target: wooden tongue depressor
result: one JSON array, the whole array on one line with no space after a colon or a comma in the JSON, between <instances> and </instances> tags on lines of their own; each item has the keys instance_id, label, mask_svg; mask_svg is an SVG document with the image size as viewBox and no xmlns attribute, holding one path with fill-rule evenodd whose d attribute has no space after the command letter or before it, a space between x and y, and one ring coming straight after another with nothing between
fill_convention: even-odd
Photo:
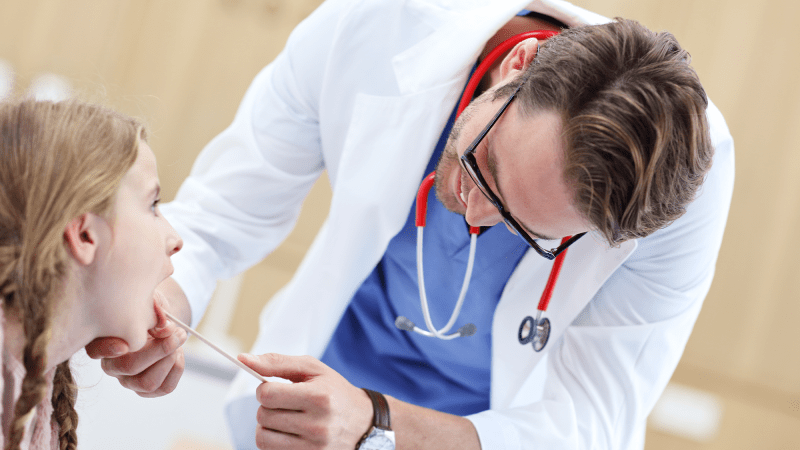
<instances>
[{"instance_id":1,"label":"wooden tongue depressor","mask_svg":"<svg viewBox=\"0 0 800 450\"><path fill-rule=\"evenodd\" d=\"M244 364L236 358L220 348L196 331L176 318L168 312L164 311L164 314L171 320L179 326L197 337L201 341L222 355L247 372L255 377L262 382L267 382L267 379L262 376L249 367Z\"/></svg>"}]
</instances>

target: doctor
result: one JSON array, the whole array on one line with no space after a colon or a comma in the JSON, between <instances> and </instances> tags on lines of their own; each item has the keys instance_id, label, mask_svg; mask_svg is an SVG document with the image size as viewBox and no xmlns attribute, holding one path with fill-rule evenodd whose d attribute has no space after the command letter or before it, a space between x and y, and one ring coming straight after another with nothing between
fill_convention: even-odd
<instances>
[{"instance_id":1,"label":"doctor","mask_svg":"<svg viewBox=\"0 0 800 450\"><path fill-rule=\"evenodd\" d=\"M712 279L730 202L733 183L733 144L721 114L706 98L685 53L669 34L654 34L629 21L614 22L561 1L368 1L330 0L295 29L283 53L254 79L231 126L205 147L177 197L164 211L186 243L174 260L176 273L157 293L181 316L197 324L218 278L229 277L256 263L277 246L291 230L303 199L322 170L327 170L333 189L330 215L292 281L265 307L253 355L241 358L260 373L295 382L258 384L246 374L236 379L227 409L237 448L332 448L479 449L566 448L642 449L646 418L677 365ZM452 310L465 270L469 238L466 224L481 227L474 271L459 323L475 322L477 335L442 341L394 328L397 315L423 324L416 284L413 224L414 197L422 177L437 169L436 197L429 200L425 243L426 281L434 324L443 325ZM154 332L153 345L141 352L114 358L110 340L89 347L89 354L105 357L104 369L144 396L161 395L173 389L183 369L179 343L169 325ZM547 315L551 328L549 342L540 352L517 339L522 318L533 315L553 264L508 230L498 205L545 249L557 247L561 237L589 231L569 248ZM508 37L531 29L574 29L544 42L526 39L497 61L482 83L485 90L455 122L453 112L475 63ZM458 161L513 93L515 97L471 153L486 185L477 187Z\"/></svg>"}]
</instances>

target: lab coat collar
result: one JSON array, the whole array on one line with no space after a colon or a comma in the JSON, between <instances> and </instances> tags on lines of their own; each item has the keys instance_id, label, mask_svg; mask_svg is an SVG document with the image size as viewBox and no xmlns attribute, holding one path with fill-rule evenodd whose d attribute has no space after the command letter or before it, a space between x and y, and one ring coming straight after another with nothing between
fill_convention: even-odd
<instances>
[{"instance_id":1,"label":"lab coat collar","mask_svg":"<svg viewBox=\"0 0 800 450\"><path fill-rule=\"evenodd\" d=\"M472 65L491 36L519 11L526 9L548 15L561 21L570 27L609 22L607 18L575 6L563 0L481 0L465 1L439 0L409 0L409 8L423 18L435 31L427 38L395 56L392 61L401 94L417 92L452 82L456 78L465 79ZM452 35L460 36L460 46L452 46ZM419 67L438 67L440 70L420 71Z\"/></svg>"}]
</instances>

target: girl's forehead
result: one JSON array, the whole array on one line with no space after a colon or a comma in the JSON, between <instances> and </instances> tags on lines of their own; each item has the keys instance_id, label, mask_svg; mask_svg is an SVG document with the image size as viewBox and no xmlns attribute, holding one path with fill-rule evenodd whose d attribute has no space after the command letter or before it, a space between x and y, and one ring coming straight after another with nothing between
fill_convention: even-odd
<instances>
[{"instance_id":1,"label":"girl's forehead","mask_svg":"<svg viewBox=\"0 0 800 450\"><path fill-rule=\"evenodd\" d=\"M157 173L157 167L156 158L152 150L146 141L140 140L138 153L137 158L137 163L141 163L143 169Z\"/></svg>"},{"instance_id":2,"label":"girl's forehead","mask_svg":"<svg viewBox=\"0 0 800 450\"><path fill-rule=\"evenodd\" d=\"M137 158L134 163L122 179L120 187L122 191L124 189L132 193L145 190L149 192L157 188L159 183L155 156L148 144L144 141L140 141Z\"/></svg>"},{"instance_id":3,"label":"girl's forehead","mask_svg":"<svg viewBox=\"0 0 800 450\"><path fill-rule=\"evenodd\" d=\"M156 158L152 150L145 141L140 141L139 149L137 158L130 170L132 172L136 172L144 178L157 178L157 167Z\"/></svg>"}]
</instances>

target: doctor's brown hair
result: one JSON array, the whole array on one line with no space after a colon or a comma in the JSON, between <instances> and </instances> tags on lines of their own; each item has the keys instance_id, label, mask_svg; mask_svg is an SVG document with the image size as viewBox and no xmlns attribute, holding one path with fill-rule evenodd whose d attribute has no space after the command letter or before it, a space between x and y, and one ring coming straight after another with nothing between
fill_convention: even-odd
<instances>
[{"instance_id":1,"label":"doctor's brown hair","mask_svg":"<svg viewBox=\"0 0 800 450\"><path fill-rule=\"evenodd\" d=\"M52 339L51 318L58 305L60 288L68 272L68 249L63 235L70 220L88 212L106 216L113 212L113 201L120 181L134 163L138 154L139 140L146 138L142 126L134 120L104 107L73 101L55 103L24 100L0 103L0 265L0 294L5 317L17 319L23 325L25 340L23 359L26 372L6 441L5 450L19 449L27 419L44 398L47 384L45 377L47 343ZM51 400L54 408L52 419L58 426L59 448L63 450L77 448L77 415L74 408L77 393L67 360L57 366Z\"/></svg>"},{"instance_id":2,"label":"doctor's brown hair","mask_svg":"<svg viewBox=\"0 0 800 450\"><path fill-rule=\"evenodd\" d=\"M644 237L668 225L681 216L694 198L712 164L713 151L705 111L708 105L706 94L690 62L690 56L669 32L656 33L631 20L617 19L609 24L568 29L541 44L537 56L524 75L527 79L519 94L524 113L529 114L547 110L558 112L562 117L565 154L564 178L573 190L574 205L583 216L612 246L633 238ZM518 85L519 81L496 91L496 98L505 97Z\"/></svg>"}]
</instances>

